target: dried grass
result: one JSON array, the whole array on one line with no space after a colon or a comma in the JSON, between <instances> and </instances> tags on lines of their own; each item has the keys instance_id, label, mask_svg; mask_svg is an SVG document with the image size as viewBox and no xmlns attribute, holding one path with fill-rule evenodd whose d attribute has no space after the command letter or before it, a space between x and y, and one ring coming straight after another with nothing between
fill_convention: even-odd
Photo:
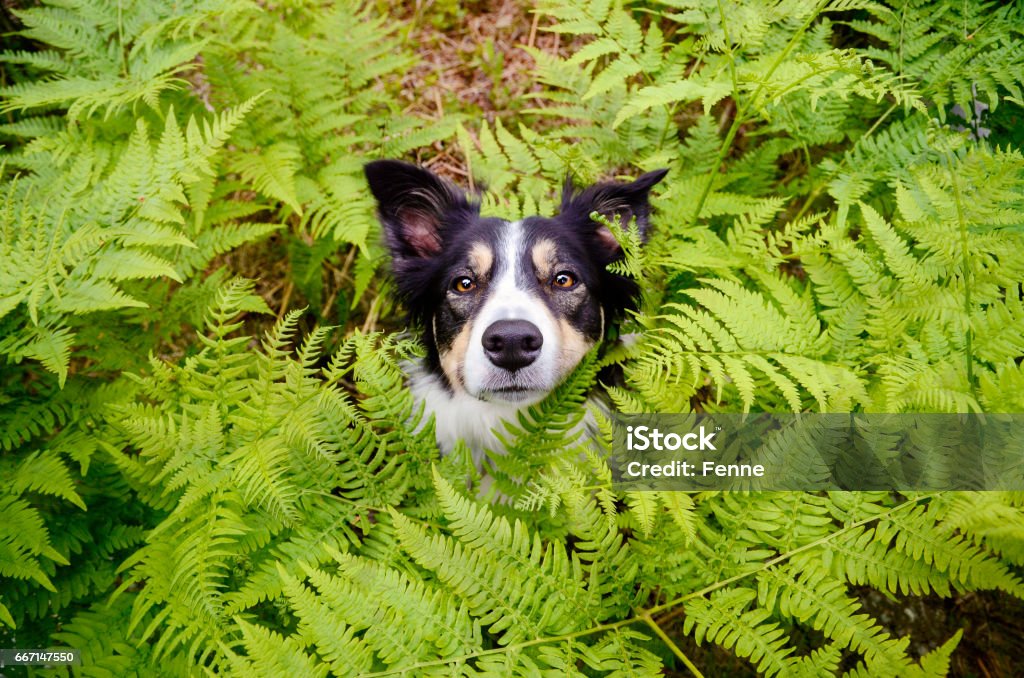
<instances>
[{"instance_id":1,"label":"dried grass","mask_svg":"<svg viewBox=\"0 0 1024 678\"><path fill-rule=\"evenodd\" d=\"M563 40L561 35L543 30L551 21L533 11L531 3L520 0L497 0L492 2L460 3L469 6L461 22L446 15L439 20L435 0L421 0L409 7L403 19L412 22L409 39L421 61L402 79L400 86L401 95L407 102L407 111L425 118L439 119L450 112L475 113L490 122L500 118L506 121L516 119L522 109L543 104L527 98L527 94L540 92L543 86L531 75L536 63L524 46L530 46L552 54L568 55L575 47L574 43ZM438 143L434 148L421 150L417 161L443 176L464 185L472 182L460 152L448 145ZM500 71L484 66L489 52L502 58Z\"/></svg>"}]
</instances>

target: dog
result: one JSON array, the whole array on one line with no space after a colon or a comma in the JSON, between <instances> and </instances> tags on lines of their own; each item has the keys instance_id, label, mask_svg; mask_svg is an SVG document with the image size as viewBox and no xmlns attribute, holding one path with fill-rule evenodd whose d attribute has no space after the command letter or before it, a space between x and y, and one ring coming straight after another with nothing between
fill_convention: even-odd
<instances>
[{"instance_id":1,"label":"dog","mask_svg":"<svg viewBox=\"0 0 1024 678\"><path fill-rule=\"evenodd\" d=\"M634 280L609 271L607 266L623 256L622 248L608 227L590 217L595 212L625 228L635 218L641 239L648 233L650 217L649 190L666 176L666 169L647 172L631 183L601 182L577 192L567 180L558 215L551 217L532 216L513 222L481 215L479 201L426 169L396 160L376 160L365 165L365 175L377 205L399 295L410 313L410 323L421 331L427 357L409 367L409 387L427 417L434 416L437 442L443 455L461 439L469 446L478 469L488 451L500 454L502 445L494 433L506 421L515 421L519 412L541 400L565 378L636 301L639 289Z\"/></svg>"}]
</instances>

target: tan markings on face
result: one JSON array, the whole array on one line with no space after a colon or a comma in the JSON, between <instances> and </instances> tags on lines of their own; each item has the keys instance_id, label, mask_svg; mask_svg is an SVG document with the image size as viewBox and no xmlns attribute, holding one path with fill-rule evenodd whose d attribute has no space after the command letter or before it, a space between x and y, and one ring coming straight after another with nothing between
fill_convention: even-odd
<instances>
[{"instance_id":1,"label":"tan markings on face","mask_svg":"<svg viewBox=\"0 0 1024 678\"><path fill-rule=\"evenodd\" d=\"M550 240L546 239L542 239L534 244L531 254L534 265L537 273L538 279L543 280L550 278L553 272L552 269L556 262L556 245Z\"/></svg>"},{"instance_id":2,"label":"tan markings on face","mask_svg":"<svg viewBox=\"0 0 1024 678\"><path fill-rule=\"evenodd\" d=\"M463 370L471 332L471 323L466 322L463 326L447 351L440 353L439 357L441 366L453 389L459 391L465 391Z\"/></svg>"},{"instance_id":3,"label":"tan markings on face","mask_svg":"<svg viewBox=\"0 0 1024 678\"><path fill-rule=\"evenodd\" d=\"M594 342L585 337L582 333L571 325L565 318L559 320L558 326L561 340L562 349L559 358L559 369L564 376L574 369L581 359L594 344Z\"/></svg>"},{"instance_id":4,"label":"tan markings on face","mask_svg":"<svg viewBox=\"0 0 1024 678\"><path fill-rule=\"evenodd\" d=\"M486 276L491 270L494 260L494 254L492 249L484 243L475 243L468 254L470 267L477 276Z\"/></svg>"}]
</instances>

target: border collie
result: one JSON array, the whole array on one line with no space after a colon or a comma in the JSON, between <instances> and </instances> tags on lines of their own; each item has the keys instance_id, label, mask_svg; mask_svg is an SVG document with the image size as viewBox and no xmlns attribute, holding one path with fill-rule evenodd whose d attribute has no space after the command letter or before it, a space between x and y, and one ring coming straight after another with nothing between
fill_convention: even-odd
<instances>
[{"instance_id":1,"label":"border collie","mask_svg":"<svg viewBox=\"0 0 1024 678\"><path fill-rule=\"evenodd\" d=\"M594 211L625 226L635 219L642 238L649 226L649 190L667 174L664 169L646 173L632 183L599 183L577 193L567 181L558 215L550 218L535 216L512 222L480 215L480 204L455 187L425 169L401 161L383 160L366 164L365 173L376 200L401 299L409 309L412 323L421 329L427 357L410 368L410 388L427 415L434 415L437 441L442 453L448 453L460 438L471 448L478 469L487 450L500 453L503 448L491 429L500 428L502 420L515 421L518 411L539 401L560 383L627 309L633 308L638 291L636 282L606 270L623 253L608 227L590 218Z\"/></svg>"}]
</instances>

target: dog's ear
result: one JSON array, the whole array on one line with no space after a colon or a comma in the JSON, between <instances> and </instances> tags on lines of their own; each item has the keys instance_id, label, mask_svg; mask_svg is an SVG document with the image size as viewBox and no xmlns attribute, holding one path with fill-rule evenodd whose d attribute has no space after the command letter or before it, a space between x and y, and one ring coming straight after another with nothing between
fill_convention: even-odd
<instances>
[{"instance_id":1,"label":"dog's ear","mask_svg":"<svg viewBox=\"0 0 1024 678\"><path fill-rule=\"evenodd\" d=\"M595 184L578 193L574 192L571 182L567 182L562 198L561 212L564 217L577 224L588 224L596 228L596 238L613 258L621 253L621 248L609 229L603 225L596 224L590 217L591 212L595 212L625 228L634 217L641 237L645 239L649 228L650 207L649 198L650 189L667 175L669 169L659 169L644 174L631 183L608 182Z\"/></svg>"},{"instance_id":2,"label":"dog's ear","mask_svg":"<svg viewBox=\"0 0 1024 678\"><path fill-rule=\"evenodd\" d=\"M397 260L431 258L440 252L446 215L455 211L473 209L464 193L429 171L408 163L392 160L380 160L365 164L364 171L370 188L378 204L378 211L392 255Z\"/></svg>"}]
</instances>

